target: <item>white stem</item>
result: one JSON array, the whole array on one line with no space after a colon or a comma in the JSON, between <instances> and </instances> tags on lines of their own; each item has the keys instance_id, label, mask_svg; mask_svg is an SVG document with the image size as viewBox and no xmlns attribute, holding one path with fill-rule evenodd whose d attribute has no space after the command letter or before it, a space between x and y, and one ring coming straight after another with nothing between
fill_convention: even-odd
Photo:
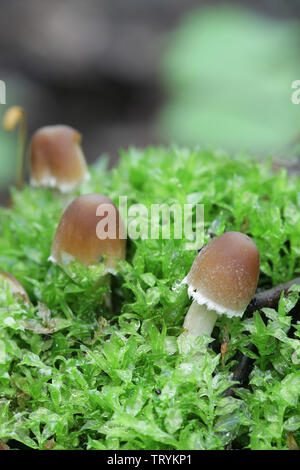
<instances>
[{"instance_id":1,"label":"white stem","mask_svg":"<svg viewBox=\"0 0 300 470\"><path fill-rule=\"evenodd\" d=\"M52 190L55 197L57 199L61 201L62 210L65 210L74 199L75 197L74 192L62 192L57 189L54 189Z\"/></svg>"},{"instance_id":2,"label":"white stem","mask_svg":"<svg viewBox=\"0 0 300 470\"><path fill-rule=\"evenodd\" d=\"M194 301L188 311L185 318L183 326L186 333L191 334L194 336L201 336L205 334L211 336L217 317L217 313L213 310L208 310L205 305L200 305L195 301Z\"/></svg>"}]
</instances>

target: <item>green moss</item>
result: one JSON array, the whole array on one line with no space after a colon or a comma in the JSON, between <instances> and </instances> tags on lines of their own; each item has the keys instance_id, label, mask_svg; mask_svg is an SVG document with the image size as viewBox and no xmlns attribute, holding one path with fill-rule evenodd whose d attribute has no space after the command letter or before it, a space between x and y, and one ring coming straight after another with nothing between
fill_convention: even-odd
<instances>
[{"instance_id":1,"label":"green moss","mask_svg":"<svg viewBox=\"0 0 300 470\"><path fill-rule=\"evenodd\" d=\"M128 254L112 284L113 312L109 311L104 300L108 285L94 286L102 267L86 269L76 264L67 271L48 263L52 239L62 211L61 201L52 192L27 188L20 193L13 191L13 208L0 210L0 268L13 273L29 292L33 304L29 309L13 298L2 282L0 289L0 440L21 442L29 447L42 449L53 438L57 449L224 449L229 445L239 448L287 448L287 434L290 430L300 445L300 327L288 316L300 294L295 290L281 303L277 312L267 308L264 312L269 320L266 326L257 312L251 319L228 319L220 316L213 333L215 346L207 349L208 339L177 340L185 314L190 304L185 287L172 289L188 272L196 253L184 249L186 240L137 240L128 242ZM274 174L270 170L270 163L259 164L244 155L235 157L198 150L150 148L142 152L135 149L122 153L119 165L111 171L107 171L105 158L91 169L92 179L80 189L80 193L99 192L108 195L118 204L119 195L128 196L128 204L143 203L148 207L155 203L203 203L205 207L205 243L214 235L230 230L243 231L253 238L261 253L261 272L259 287L265 288L291 279L300 273L300 181L287 176L285 170ZM222 395L231 383L237 351L245 352L250 340L258 347L258 354L252 353L254 364L248 389L238 389L236 398ZM219 353L226 326L229 337L228 351L223 365ZM296 332L288 335L292 323Z\"/></svg>"}]
</instances>

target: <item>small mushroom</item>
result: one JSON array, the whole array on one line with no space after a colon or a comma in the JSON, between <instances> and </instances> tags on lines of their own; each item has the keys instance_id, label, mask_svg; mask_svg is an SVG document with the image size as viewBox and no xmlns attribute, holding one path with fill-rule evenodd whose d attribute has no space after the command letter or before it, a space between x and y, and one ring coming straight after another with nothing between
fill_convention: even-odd
<instances>
[{"instance_id":1,"label":"small mushroom","mask_svg":"<svg viewBox=\"0 0 300 470\"><path fill-rule=\"evenodd\" d=\"M190 271L182 282L188 285L188 295L193 298L193 302L185 317L184 326L185 332L196 336L211 335L218 314L224 314L229 317L242 316L256 290L259 274L260 259L258 250L254 242L247 236L238 232L227 232L214 239L202 249L195 259Z\"/></svg>"},{"instance_id":2,"label":"small mushroom","mask_svg":"<svg viewBox=\"0 0 300 470\"><path fill-rule=\"evenodd\" d=\"M99 194L88 194L79 196L68 206L62 216L55 235L52 245L50 260L60 265L66 264L75 259L80 261L86 266L99 262L104 258L107 272L115 272L118 260L125 259L126 242L125 229L118 210L114 203L106 196Z\"/></svg>"},{"instance_id":3,"label":"small mushroom","mask_svg":"<svg viewBox=\"0 0 300 470\"><path fill-rule=\"evenodd\" d=\"M84 155L81 146L81 134L71 127L64 125L45 126L34 133L32 138L30 148L31 185L35 187L43 187L56 189L62 193L68 193L74 191L80 184L88 179L89 175Z\"/></svg>"},{"instance_id":4,"label":"small mushroom","mask_svg":"<svg viewBox=\"0 0 300 470\"><path fill-rule=\"evenodd\" d=\"M28 295L26 291L20 282L12 275L11 274L4 271L0 271L0 277L5 280L8 284L11 292L14 297L18 298L18 297L22 299L24 303L29 304L30 304L30 301Z\"/></svg>"}]
</instances>

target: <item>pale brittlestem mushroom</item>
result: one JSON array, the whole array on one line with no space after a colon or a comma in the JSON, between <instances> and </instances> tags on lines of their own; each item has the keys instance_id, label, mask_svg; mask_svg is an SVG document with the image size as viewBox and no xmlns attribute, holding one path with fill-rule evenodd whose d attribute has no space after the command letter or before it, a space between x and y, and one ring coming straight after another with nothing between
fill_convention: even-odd
<instances>
[{"instance_id":1,"label":"pale brittlestem mushroom","mask_svg":"<svg viewBox=\"0 0 300 470\"><path fill-rule=\"evenodd\" d=\"M112 200L105 196L100 194L89 194L79 196L68 206L62 216L55 235L52 245L50 260L62 266L69 263L74 260L78 260L86 266L104 261L105 267L104 275L106 275L106 280L110 280L110 274L116 273L119 260L125 259L126 249L126 236L125 229L118 210Z\"/></svg>"},{"instance_id":2,"label":"pale brittlestem mushroom","mask_svg":"<svg viewBox=\"0 0 300 470\"><path fill-rule=\"evenodd\" d=\"M62 125L53 125L44 127L36 131L31 140L30 149L31 185L35 187L52 188L60 193L67 194L73 192L80 184L89 179L89 175L84 155L81 146L82 135L70 126Z\"/></svg>"},{"instance_id":3,"label":"pale brittlestem mushroom","mask_svg":"<svg viewBox=\"0 0 300 470\"><path fill-rule=\"evenodd\" d=\"M16 168L16 186L18 190L22 189L24 183L25 163L26 143L27 133L26 116L24 110L18 106L14 106L9 108L4 115L3 121L3 125L4 129L8 131L13 131L19 124L18 148L18 152Z\"/></svg>"},{"instance_id":4,"label":"pale brittlestem mushroom","mask_svg":"<svg viewBox=\"0 0 300 470\"><path fill-rule=\"evenodd\" d=\"M188 294L194 300L186 315L183 326L186 333L196 336L211 335L218 314L224 314L229 317L237 316L241 317L255 292L258 283L260 259L258 250L254 242L247 236L238 232L227 232L214 239L200 251L193 264L189 273L182 282L188 285Z\"/></svg>"},{"instance_id":5,"label":"pale brittlestem mushroom","mask_svg":"<svg viewBox=\"0 0 300 470\"><path fill-rule=\"evenodd\" d=\"M9 273L4 271L0 271L0 277L6 281L9 287L10 291L13 296L17 298L21 298L25 305L26 304L30 304L30 301L28 295L26 291L22 285L13 275Z\"/></svg>"}]
</instances>

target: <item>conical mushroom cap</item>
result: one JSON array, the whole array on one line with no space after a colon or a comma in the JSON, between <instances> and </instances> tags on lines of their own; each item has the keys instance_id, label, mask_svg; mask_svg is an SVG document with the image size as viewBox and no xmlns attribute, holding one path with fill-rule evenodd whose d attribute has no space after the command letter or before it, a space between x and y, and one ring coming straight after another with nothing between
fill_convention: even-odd
<instances>
[{"instance_id":1,"label":"conical mushroom cap","mask_svg":"<svg viewBox=\"0 0 300 470\"><path fill-rule=\"evenodd\" d=\"M124 226L116 206L110 199L103 195L97 194L89 194L80 196L73 201L67 208L63 214L57 229L52 245L51 255L50 259L59 264L63 264L74 258L80 261L87 266L93 263L99 262L104 254L106 265L108 270L114 270L116 266L117 260L121 260L125 258L126 243ZM99 239L99 232L103 225L107 238L103 239Z\"/></svg>"},{"instance_id":2,"label":"conical mushroom cap","mask_svg":"<svg viewBox=\"0 0 300 470\"><path fill-rule=\"evenodd\" d=\"M10 290L13 295L16 295L22 297L25 303L30 303L30 301L28 295L26 291L20 282L12 275L11 274L4 271L0 271L0 277L6 280L9 286Z\"/></svg>"},{"instance_id":3,"label":"conical mushroom cap","mask_svg":"<svg viewBox=\"0 0 300 470\"><path fill-rule=\"evenodd\" d=\"M241 316L245 310L255 292L258 282L260 259L258 250L254 242L247 236L238 232L227 232L214 239L200 251L193 264L190 271L183 282L188 284L188 293L198 304L202 305L206 304L209 309L214 310L218 313L224 313L230 316Z\"/></svg>"},{"instance_id":4,"label":"conical mushroom cap","mask_svg":"<svg viewBox=\"0 0 300 470\"><path fill-rule=\"evenodd\" d=\"M40 129L33 135L30 148L31 182L33 186L38 186L55 188L63 192L69 192L73 190L85 180L89 178L86 162L80 145L81 141L81 135L71 127L63 125L57 125L53 126L47 126Z\"/></svg>"}]
</instances>

